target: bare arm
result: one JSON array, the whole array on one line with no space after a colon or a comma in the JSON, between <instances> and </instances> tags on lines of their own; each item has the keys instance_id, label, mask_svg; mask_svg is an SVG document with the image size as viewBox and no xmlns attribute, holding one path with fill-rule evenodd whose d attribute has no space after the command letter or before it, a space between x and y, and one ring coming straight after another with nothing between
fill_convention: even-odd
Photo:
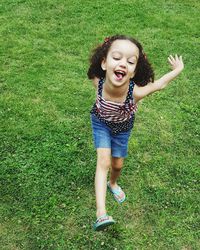
<instances>
[{"instance_id":1,"label":"bare arm","mask_svg":"<svg viewBox=\"0 0 200 250\"><path fill-rule=\"evenodd\" d=\"M136 102L137 102L146 96L155 92L163 89L174 79L180 74L184 67L182 56L178 57L176 54L174 58L171 54L168 58L168 62L170 63L172 70L164 75L159 79L155 81L152 83L148 83L146 86L142 87L135 86L134 91L134 97Z\"/></svg>"}]
</instances>

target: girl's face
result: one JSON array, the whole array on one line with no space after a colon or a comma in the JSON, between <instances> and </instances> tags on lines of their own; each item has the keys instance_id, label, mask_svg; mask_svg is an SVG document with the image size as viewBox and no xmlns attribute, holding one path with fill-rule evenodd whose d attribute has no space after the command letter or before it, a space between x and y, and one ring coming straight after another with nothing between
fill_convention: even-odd
<instances>
[{"instance_id":1,"label":"girl's face","mask_svg":"<svg viewBox=\"0 0 200 250\"><path fill-rule=\"evenodd\" d=\"M127 83L129 83L130 79L134 77L137 63L139 56L139 50L137 46L135 44L128 40L115 40L112 44L108 52L107 57L105 60L103 60L101 65L102 69L106 71L106 80L116 86L121 86Z\"/></svg>"}]
</instances>

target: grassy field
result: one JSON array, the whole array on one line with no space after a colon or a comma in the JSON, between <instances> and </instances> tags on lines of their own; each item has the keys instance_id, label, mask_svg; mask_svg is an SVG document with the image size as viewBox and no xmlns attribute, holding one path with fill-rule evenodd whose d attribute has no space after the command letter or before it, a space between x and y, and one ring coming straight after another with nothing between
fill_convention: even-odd
<instances>
[{"instance_id":1,"label":"grassy field","mask_svg":"<svg viewBox=\"0 0 200 250\"><path fill-rule=\"evenodd\" d=\"M72 249L111 249L115 250L150 249L172 249L189 250L200 249L199 236L200 221L198 216L200 199L198 191L198 182L200 175L198 167L199 159L199 100L198 87L200 70L199 63L200 40L199 35L199 19L200 3L196 0L144 0L140 1L132 0L113 1L109 0L96 1L60 0L1 0L0 5L0 26L1 38L0 54L1 66L0 70L1 116L0 146L1 150L0 183L0 245L2 250L41 249L55 250ZM108 213L119 223L103 232L97 233L92 230L95 214L94 177L95 173L96 155L92 140L89 111L95 99L95 93L91 83L87 79L88 58L92 48L102 41L106 36L120 33L130 35L138 39L144 45L144 49L155 69L156 79L168 71L167 56L175 53L182 54L185 62L185 70L168 88L147 98L140 103L129 147L129 155L126 160L120 182L127 195L127 201L119 207L108 193L107 200Z\"/></svg>"}]
</instances>

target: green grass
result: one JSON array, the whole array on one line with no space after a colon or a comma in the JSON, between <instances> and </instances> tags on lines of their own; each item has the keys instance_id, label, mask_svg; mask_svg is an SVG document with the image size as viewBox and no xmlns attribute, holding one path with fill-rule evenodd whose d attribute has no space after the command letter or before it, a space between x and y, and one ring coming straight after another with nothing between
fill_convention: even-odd
<instances>
[{"instance_id":1,"label":"green grass","mask_svg":"<svg viewBox=\"0 0 200 250\"><path fill-rule=\"evenodd\" d=\"M127 249L173 249L188 250L199 249L199 201L198 184L199 176L199 101L198 86L200 69L199 64L199 28L198 23L200 4L197 0L143 1L130 0L116 1L107 0L97 1L54 1L2 0L0 4L1 59L0 78L1 104L1 129L0 137L1 145L0 188L0 244L2 250L41 249L55 250L68 249ZM148 56L154 67L157 78L169 70L167 63L167 56L172 53L182 54L185 62L185 70L168 88L143 100L140 104L129 147L129 156L126 161L120 181L127 195L127 202L119 207L108 193L107 200L108 212L119 222L105 232L95 233L92 229L95 213L94 179L96 159L96 154L92 143L89 112L95 98L95 93L91 83L87 79L88 57L92 48L102 41L105 36L120 33L131 35L141 41Z\"/></svg>"}]
</instances>

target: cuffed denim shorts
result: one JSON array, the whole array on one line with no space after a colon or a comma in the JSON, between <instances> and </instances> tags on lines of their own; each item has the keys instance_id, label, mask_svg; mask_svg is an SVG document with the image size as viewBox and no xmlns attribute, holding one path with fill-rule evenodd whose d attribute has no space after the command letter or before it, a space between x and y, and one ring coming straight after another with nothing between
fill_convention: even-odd
<instances>
[{"instance_id":1,"label":"cuffed denim shorts","mask_svg":"<svg viewBox=\"0 0 200 250\"><path fill-rule=\"evenodd\" d=\"M91 121L93 133L93 137L95 146L95 148L111 148L111 155L114 157L120 157L124 158L127 156L128 148L128 140L130 136L131 130L130 130L126 132L121 132L116 135L112 134L111 129L111 128L107 126L104 122L100 121L95 115L91 115Z\"/></svg>"}]
</instances>

